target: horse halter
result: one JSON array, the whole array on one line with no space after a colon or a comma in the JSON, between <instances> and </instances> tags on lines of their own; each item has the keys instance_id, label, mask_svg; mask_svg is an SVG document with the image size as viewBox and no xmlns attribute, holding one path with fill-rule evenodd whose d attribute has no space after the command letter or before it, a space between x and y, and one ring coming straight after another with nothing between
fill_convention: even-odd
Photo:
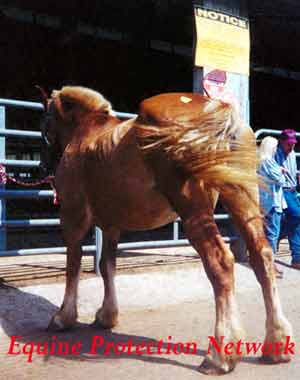
<instances>
[{"instance_id":1,"label":"horse halter","mask_svg":"<svg viewBox=\"0 0 300 380\"><path fill-rule=\"evenodd\" d=\"M41 172L45 175L54 174L59 161L62 155L62 152L59 144L56 138L50 138L49 133L49 125L51 125L51 120L53 116L49 108L50 99L47 92L41 86L37 85L35 86L39 91L41 96L41 100L44 107L44 113L40 125L41 135L42 139L41 150L41 158L39 168Z\"/></svg>"},{"instance_id":2,"label":"horse halter","mask_svg":"<svg viewBox=\"0 0 300 380\"><path fill-rule=\"evenodd\" d=\"M42 140L42 150L40 166L41 171L45 174L54 174L62 155L62 150L56 136L54 137L49 135L49 126L53 117L53 115L47 110L44 115L40 125Z\"/></svg>"},{"instance_id":3,"label":"horse halter","mask_svg":"<svg viewBox=\"0 0 300 380\"><path fill-rule=\"evenodd\" d=\"M43 118L41 124L41 131L42 141L47 147L51 147L51 145L53 145L50 141L48 135L48 127L51 117L51 116L47 110L43 116Z\"/></svg>"}]
</instances>

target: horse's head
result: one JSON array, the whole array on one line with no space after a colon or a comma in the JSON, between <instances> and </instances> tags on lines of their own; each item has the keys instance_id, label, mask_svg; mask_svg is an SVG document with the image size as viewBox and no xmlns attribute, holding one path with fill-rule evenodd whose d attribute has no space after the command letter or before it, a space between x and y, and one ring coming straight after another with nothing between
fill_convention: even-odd
<instances>
[{"instance_id":1,"label":"horse's head","mask_svg":"<svg viewBox=\"0 0 300 380\"><path fill-rule=\"evenodd\" d=\"M99 93L87 88L76 86L65 86L60 91L54 90L49 99L44 92L42 92L43 102L45 108L45 112L43 120L41 124L42 139L41 162L41 166L45 173L54 173L65 149L71 140L75 129L81 124L87 114L94 112L99 112L107 114L112 114L111 104Z\"/></svg>"}]
</instances>

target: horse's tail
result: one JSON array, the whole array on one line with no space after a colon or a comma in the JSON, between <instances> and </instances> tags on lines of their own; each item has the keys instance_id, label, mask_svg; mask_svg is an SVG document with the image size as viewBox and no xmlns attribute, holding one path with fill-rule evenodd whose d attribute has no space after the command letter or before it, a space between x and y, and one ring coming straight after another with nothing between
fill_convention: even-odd
<instances>
[{"instance_id":1,"label":"horse's tail","mask_svg":"<svg viewBox=\"0 0 300 380\"><path fill-rule=\"evenodd\" d=\"M156 126L138 121L136 125L138 140L145 154L150 154L155 151L163 151L170 160L174 161L188 174L204 182L207 188L213 188L222 192L229 186L234 186L245 192L253 194L252 189L257 188L258 178L256 171L258 161L255 140L252 130L243 123L234 108L230 104L219 102L219 106L211 112L204 112L195 120L185 123L172 123L168 125Z\"/></svg>"}]
</instances>

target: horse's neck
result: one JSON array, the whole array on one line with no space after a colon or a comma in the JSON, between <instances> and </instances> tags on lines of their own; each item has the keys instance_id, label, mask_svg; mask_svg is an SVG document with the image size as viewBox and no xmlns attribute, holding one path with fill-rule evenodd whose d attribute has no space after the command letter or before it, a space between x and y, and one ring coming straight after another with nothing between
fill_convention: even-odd
<instances>
[{"instance_id":1,"label":"horse's neck","mask_svg":"<svg viewBox=\"0 0 300 380\"><path fill-rule=\"evenodd\" d=\"M67 144L66 149L67 152L72 154L81 151L98 151L104 158L114 150L119 144L123 138L133 126L134 118L121 123L120 120L115 117L110 117L105 120L96 119L88 119L82 120L71 139L69 144Z\"/></svg>"}]
</instances>

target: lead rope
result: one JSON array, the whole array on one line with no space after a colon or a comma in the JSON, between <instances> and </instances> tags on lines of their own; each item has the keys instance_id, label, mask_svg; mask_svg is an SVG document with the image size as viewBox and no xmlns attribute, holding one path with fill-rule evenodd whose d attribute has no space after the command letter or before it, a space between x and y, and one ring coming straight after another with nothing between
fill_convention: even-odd
<instances>
[{"instance_id":1,"label":"lead rope","mask_svg":"<svg viewBox=\"0 0 300 380\"><path fill-rule=\"evenodd\" d=\"M59 202L58 195L55 186L55 177L50 175L46 177L41 180L34 182L25 182L18 180L11 176L6 173L4 166L0 163L0 184L4 184L4 185L9 182L16 184L23 187L32 187L39 186L43 184L49 184L51 187L53 191L53 204L58 206Z\"/></svg>"}]
</instances>

